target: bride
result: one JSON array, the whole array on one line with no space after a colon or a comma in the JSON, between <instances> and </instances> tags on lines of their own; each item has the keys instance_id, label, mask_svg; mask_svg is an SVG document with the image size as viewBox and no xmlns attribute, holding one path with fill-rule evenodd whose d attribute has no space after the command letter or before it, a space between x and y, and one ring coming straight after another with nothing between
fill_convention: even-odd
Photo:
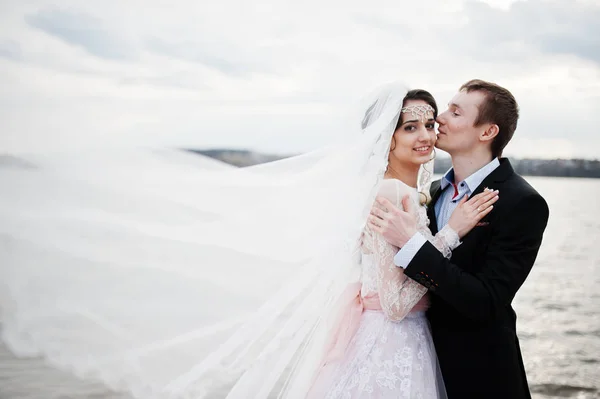
<instances>
[{"instance_id":1,"label":"bride","mask_svg":"<svg viewBox=\"0 0 600 399\"><path fill-rule=\"evenodd\" d=\"M116 391L129 391L135 398L285 398L441 397L445 394L424 312L427 307L426 289L404 276L390 261L397 250L366 226L376 194L418 211L422 232L429 233L423 205L431 174L436 106L431 94L421 90L407 92L401 85L387 85L366 100L358 120L344 142L311 153L268 164L239 169L218 166L177 151L100 151L72 155L27 157L28 168L0 168L0 180L7 193L0 198L0 295L2 339L17 356L43 356L51 366L70 371L82 379L100 381ZM466 231L479 222L461 211L461 204L453 214L448 227L430 239L447 257L460 242L455 231ZM27 374L28 370L10 370L14 375ZM476 200L487 201L488 192Z\"/></svg>"},{"instance_id":2,"label":"bride","mask_svg":"<svg viewBox=\"0 0 600 399\"><path fill-rule=\"evenodd\" d=\"M362 260L361 282L349 287L342 301L341 319L319 375L308 397L321 398L435 398L446 397L425 313L428 303L426 288L403 275L403 270L392 261L399 249L389 244L367 224L361 248ZM453 249L460 245L460 238L456 231L470 231L483 216L471 219L456 212L446 226L433 237L428 228L429 223L425 209L420 202L425 201L428 195L417 190L419 168L431 161L436 137L434 130L437 106L431 94L423 90L410 90L404 98L397 126L392 137L387 169L378 193L399 207L406 207L417 212L420 230L446 257L450 257ZM485 192L480 195L484 201L492 198L492 193Z\"/></svg>"}]
</instances>

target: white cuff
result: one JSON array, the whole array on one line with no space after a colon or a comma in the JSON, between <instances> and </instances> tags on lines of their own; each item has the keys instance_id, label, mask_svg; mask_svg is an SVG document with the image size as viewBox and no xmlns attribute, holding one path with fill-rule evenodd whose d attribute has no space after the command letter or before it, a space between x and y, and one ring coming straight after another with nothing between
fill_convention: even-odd
<instances>
[{"instance_id":1,"label":"white cuff","mask_svg":"<svg viewBox=\"0 0 600 399\"><path fill-rule=\"evenodd\" d=\"M394 258L394 263L395 265L404 269L410 264L414 257L424 244L427 240L421 233L417 232L412 236L409 240L398 252Z\"/></svg>"}]
</instances>

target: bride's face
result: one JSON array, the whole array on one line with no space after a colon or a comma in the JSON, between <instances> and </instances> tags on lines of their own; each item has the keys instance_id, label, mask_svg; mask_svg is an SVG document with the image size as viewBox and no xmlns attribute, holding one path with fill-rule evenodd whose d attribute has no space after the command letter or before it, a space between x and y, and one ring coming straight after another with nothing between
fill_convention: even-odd
<instances>
[{"instance_id":1,"label":"bride's face","mask_svg":"<svg viewBox=\"0 0 600 399\"><path fill-rule=\"evenodd\" d=\"M436 138L435 129L435 121L433 112L419 115L411 112L401 113L402 123L395 132L393 138L390 151L390 162L394 157L399 162L404 164L408 163L416 165L420 165L427 162L431 159ZM409 108L416 106L427 106L428 104L422 100L407 100L404 105L405 108Z\"/></svg>"}]
</instances>

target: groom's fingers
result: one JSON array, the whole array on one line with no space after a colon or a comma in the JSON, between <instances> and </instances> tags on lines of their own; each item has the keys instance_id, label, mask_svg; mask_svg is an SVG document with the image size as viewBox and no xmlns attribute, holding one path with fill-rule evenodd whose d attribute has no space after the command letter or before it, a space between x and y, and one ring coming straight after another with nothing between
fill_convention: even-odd
<instances>
[{"instance_id":1,"label":"groom's fingers","mask_svg":"<svg viewBox=\"0 0 600 399\"><path fill-rule=\"evenodd\" d=\"M376 233L381 234L382 232L381 228L379 224L380 221L372 216L370 216L367 223L369 228Z\"/></svg>"},{"instance_id":2,"label":"groom's fingers","mask_svg":"<svg viewBox=\"0 0 600 399\"><path fill-rule=\"evenodd\" d=\"M409 195L407 193L402 199L402 204L405 212L412 212L412 205L413 205Z\"/></svg>"},{"instance_id":3,"label":"groom's fingers","mask_svg":"<svg viewBox=\"0 0 600 399\"><path fill-rule=\"evenodd\" d=\"M383 208L389 211L393 210L395 207L388 199L384 197L378 196L376 199L377 204Z\"/></svg>"},{"instance_id":4,"label":"groom's fingers","mask_svg":"<svg viewBox=\"0 0 600 399\"><path fill-rule=\"evenodd\" d=\"M382 220L384 219L385 213L383 210L375 206L371 208L371 215L377 217Z\"/></svg>"}]
</instances>

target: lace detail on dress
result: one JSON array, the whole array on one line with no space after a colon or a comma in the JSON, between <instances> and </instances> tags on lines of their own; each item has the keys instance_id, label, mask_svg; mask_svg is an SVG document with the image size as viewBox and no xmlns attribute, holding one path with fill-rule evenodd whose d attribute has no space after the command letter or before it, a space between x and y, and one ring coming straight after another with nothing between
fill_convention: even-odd
<instances>
[{"instance_id":1,"label":"lace detail on dress","mask_svg":"<svg viewBox=\"0 0 600 399\"><path fill-rule=\"evenodd\" d=\"M402 320L415 306L423 297L427 291L425 287L404 275L404 270L394 265L394 257L398 251L398 248L390 244L380 235L373 232L367 227L363 247L363 265L362 280L363 286L362 293L363 297L373 293L378 293L382 309L387 318L394 321ZM399 181L390 179L383 182L378 194L387 198L398 207L402 207L401 200L404 195L409 194L415 203L415 210L418 205L417 199L418 193Z\"/></svg>"},{"instance_id":2,"label":"lace detail on dress","mask_svg":"<svg viewBox=\"0 0 600 399\"><path fill-rule=\"evenodd\" d=\"M393 263L398 249L367 227L364 232L361 249L362 255L361 296L378 295L382 311L374 310L363 310L359 326L341 360L332 373L321 375L316 384L324 389L310 399L438 399L445 397L443 385L438 371L435 350L425 314L417 310L425 310L427 302L427 289L404 274L404 270ZM384 196L401 208L401 198L407 194L411 195L418 218L419 230L428 231L428 218L420 209L417 191L396 180L384 180L378 195ZM436 245L452 249L451 241L441 234Z\"/></svg>"},{"instance_id":3,"label":"lace detail on dress","mask_svg":"<svg viewBox=\"0 0 600 399\"><path fill-rule=\"evenodd\" d=\"M398 251L398 248L390 244L380 235L373 232L367 227L365 231L363 246L362 274L361 278L363 284L362 293L363 297L373 293L379 294L382 309L387 317L391 320L398 321L403 319L428 291L425 287L404 275L404 270L394 264L394 258ZM425 207L418 205L418 192L398 180L389 179L383 182L379 194L387 198L398 207L402 209L401 198L407 194L411 196L416 214L419 231L446 257L450 257L454 249L460 245L460 241L456 232L447 225L434 237L428 228L429 222Z\"/></svg>"},{"instance_id":4,"label":"lace detail on dress","mask_svg":"<svg viewBox=\"0 0 600 399\"><path fill-rule=\"evenodd\" d=\"M427 291L427 289L413 280L405 276L403 269L396 266L393 261L395 255L399 250L385 241L381 235L377 234L372 234L373 240L374 255L373 260L377 271L376 279L379 296L382 309L388 318L395 321L402 320L421 299Z\"/></svg>"},{"instance_id":5,"label":"lace detail on dress","mask_svg":"<svg viewBox=\"0 0 600 399\"><path fill-rule=\"evenodd\" d=\"M377 263L375 262L373 254L363 254L362 259L362 272L361 279L362 287L361 291L363 297L372 294L378 294L377 269Z\"/></svg>"},{"instance_id":6,"label":"lace detail on dress","mask_svg":"<svg viewBox=\"0 0 600 399\"><path fill-rule=\"evenodd\" d=\"M430 335L427 321L423 314L418 317L408 317L400 323L387 321L379 312L366 312L361 322L361 326L354 337L344 360L338 369L332 384L322 397L326 399L439 399L436 368L435 351Z\"/></svg>"},{"instance_id":7,"label":"lace detail on dress","mask_svg":"<svg viewBox=\"0 0 600 399\"><path fill-rule=\"evenodd\" d=\"M418 220L419 232L441 252L443 256L449 259L452 255L452 251L458 247L461 243L458 235L449 225L445 225L434 237L429 228L429 221L425 207L420 207L418 213Z\"/></svg>"}]
</instances>

